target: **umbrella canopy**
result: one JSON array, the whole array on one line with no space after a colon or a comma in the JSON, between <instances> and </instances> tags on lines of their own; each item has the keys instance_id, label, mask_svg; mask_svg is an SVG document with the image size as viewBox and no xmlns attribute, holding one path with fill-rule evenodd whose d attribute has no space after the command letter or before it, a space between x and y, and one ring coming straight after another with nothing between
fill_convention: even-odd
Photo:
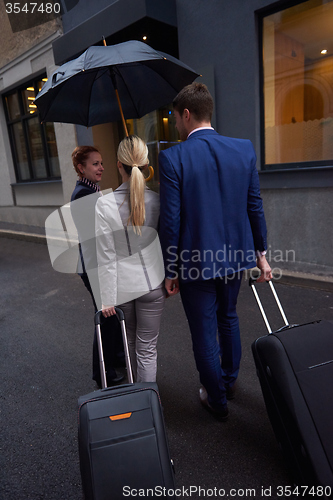
<instances>
[{"instance_id":1,"label":"umbrella canopy","mask_svg":"<svg viewBox=\"0 0 333 500\"><path fill-rule=\"evenodd\" d=\"M155 50L142 42L136 41L129 41L111 46L93 46L87 49L81 56L60 66L50 77L36 97L35 102L40 112L42 121L73 123L89 126L120 120L122 118L115 90L117 89L125 118L139 118L151 111L170 103L180 90L186 85L192 82L199 75L190 68L174 57Z\"/></svg>"}]
</instances>

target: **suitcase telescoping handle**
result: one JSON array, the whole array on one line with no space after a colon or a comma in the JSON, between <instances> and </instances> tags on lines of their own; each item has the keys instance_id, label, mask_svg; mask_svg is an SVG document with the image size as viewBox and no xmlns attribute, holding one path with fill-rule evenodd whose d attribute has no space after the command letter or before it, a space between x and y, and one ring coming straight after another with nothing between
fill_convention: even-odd
<instances>
[{"instance_id":1,"label":"suitcase telescoping handle","mask_svg":"<svg viewBox=\"0 0 333 500\"><path fill-rule=\"evenodd\" d=\"M104 390L107 386L106 374L101 333L101 325L106 319L103 315L101 310L95 314L95 322L97 338L99 356L101 379L101 385ZM128 382L132 384L133 382L133 376L130 359L128 345L126 329L124 312L119 307L115 307L117 317L120 323L124 348L125 359L127 371Z\"/></svg>"},{"instance_id":2,"label":"suitcase telescoping handle","mask_svg":"<svg viewBox=\"0 0 333 500\"><path fill-rule=\"evenodd\" d=\"M269 333L273 333L269 323L263 307L255 286L256 281L257 280L251 277L249 280L249 284L251 287L258 304L260 310L264 320ZM280 311L286 327L288 327L289 323L287 319L279 299L272 281L268 282L279 309Z\"/></svg>"}]
</instances>

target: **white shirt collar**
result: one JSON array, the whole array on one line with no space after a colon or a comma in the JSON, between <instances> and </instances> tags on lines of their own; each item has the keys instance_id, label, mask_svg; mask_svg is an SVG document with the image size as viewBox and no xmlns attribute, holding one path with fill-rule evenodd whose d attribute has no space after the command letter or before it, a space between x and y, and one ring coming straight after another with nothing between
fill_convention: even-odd
<instances>
[{"instance_id":1,"label":"white shirt collar","mask_svg":"<svg viewBox=\"0 0 333 500\"><path fill-rule=\"evenodd\" d=\"M199 127L193 130L188 134L187 138L189 138L191 134L193 134L195 132L203 130L214 130L214 128L213 127L209 127L205 126L207 127Z\"/></svg>"}]
</instances>

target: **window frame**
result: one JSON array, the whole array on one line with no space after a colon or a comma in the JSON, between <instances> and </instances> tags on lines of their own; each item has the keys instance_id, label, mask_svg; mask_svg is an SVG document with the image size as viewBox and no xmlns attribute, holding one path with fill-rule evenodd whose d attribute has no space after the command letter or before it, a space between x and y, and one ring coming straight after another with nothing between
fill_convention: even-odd
<instances>
[{"instance_id":1,"label":"window frame","mask_svg":"<svg viewBox=\"0 0 333 500\"><path fill-rule=\"evenodd\" d=\"M16 180L16 184L36 183L61 180L61 176L52 175L51 161L48 150L46 128L46 123L41 123L38 107L33 114L25 112L23 92L28 86L34 87L36 96L39 91L38 84L42 79L47 77L46 73L42 73L2 94L3 105L4 109L8 134L11 150ZM34 171L31 147L29 137L29 121L37 118L38 120L46 173L46 177L37 177L36 172ZM29 175L28 179L22 179L22 174L19 166L18 151L15 138L14 125L19 123L21 124L23 133L27 156L27 160ZM18 100L20 116L14 119L10 118L6 101L6 97L11 95L16 95Z\"/></svg>"},{"instance_id":2,"label":"window frame","mask_svg":"<svg viewBox=\"0 0 333 500\"><path fill-rule=\"evenodd\" d=\"M323 160L303 162L284 163L270 164L265 162L266 154L265 120L264 78L263 38L264 30L264 18L303 3L305 3L309 0L281 0L257 11L258 21L258 33L259 41L258 45L259 53L259 86L260 126L260 154L261 164L260 168L262 172L286 171L297 170L311 170L324 167L333 168L333 158L330 160Z\"/></svg>"}]
</instances>

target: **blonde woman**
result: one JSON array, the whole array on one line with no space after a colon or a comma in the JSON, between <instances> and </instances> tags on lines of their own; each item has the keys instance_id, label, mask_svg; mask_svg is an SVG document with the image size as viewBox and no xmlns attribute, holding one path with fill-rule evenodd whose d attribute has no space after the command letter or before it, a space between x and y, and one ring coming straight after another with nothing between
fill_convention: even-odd
<instances>
[{"instance_id":1,"label":"blonde woman","mask_svg":"<svg viewBox=\"0 0 333 500\"><path fill-rule=\"evenodd\" d=\"M148 166L148 147L138 136L128 136L120 143L117 154L117 164L122 180L121 186L113 192L101 197L96 204L96 241L103 315L107 317L115 314L114 306L119 306L124 310L130 355L134 378L138 382L155 382L157 367L157 343L165 298L163 259L157 234L159 219L159 195L147 188L143 172Z\"/></svg>"}]
</instances>

